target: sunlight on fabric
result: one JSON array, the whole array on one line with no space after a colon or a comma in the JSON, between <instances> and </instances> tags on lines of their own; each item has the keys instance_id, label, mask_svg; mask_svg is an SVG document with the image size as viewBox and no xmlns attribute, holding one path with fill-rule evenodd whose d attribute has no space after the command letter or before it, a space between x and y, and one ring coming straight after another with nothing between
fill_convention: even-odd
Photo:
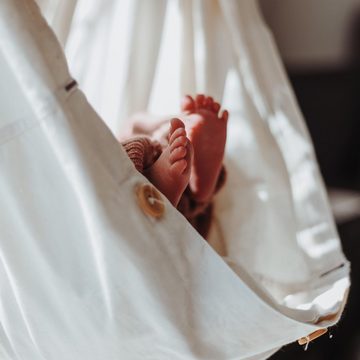
<instances>
[{"instance_id":1,"label":"sunlight on fabric","mask_svg":"<svg viewBox=\"0 0 360 360\"><path fill-rule=\"evenodd\" d=\"M124 91L131 48L131 33L134 19L135 3L130 0L124 0L120 2L113 2L83 1L79 0L72 24L71 32L66 47L66 52L71 71L76 78L92 104L112 130L122 121L118 101L124 97ZM91 37L91 42L87 41Z\"/></svg>"},{"instance_id":2,"label":"sunlight on fabric","mask_svg":"<svg viewBox=\"0 0 360 360\"><path fill-rule=\"evenodd\" d=\"M180 89L180 65L182 56L181 51L181 26L180 19L178 15L178 5L176 1L169 1L167 7L166 16L158 61L156 69L153 87L149 103L149 111L156 114L163 115L173 114L179 111L179 99L181 98Z\"/></svg>"},{"instance_id":3,"label":"sunlight on fabric","mask_svg":"<svg viewBox=\"0 0 360 360\"><path fill-rule=\"evenodd\" d=\"M337 238L323 240L323 234L326 234L328 230L328 224L324 223L320 223L313 227L302 231L298 233L298 242L301 247L305 250L310 257L314 259L322 257L326 254L332 253L338 250L340 246ZM318 241L315 240L318 239Z\"/></svg>"},{"instance_id":4,"label":"sunlight on fabric","mask_svg":"<svg viewBox=\"0 0 360 360\"><path fill-rule=\"evenodd\" d=\"M310 302L303 301L306 297L305 293L301 294L291 295L287 296L284 300L284 302L287 306L301 310L308 310L313 307L316 306L324 313L328 312L332 310L335 305L336 307L338 300L339 302L338 294L346 292L350 284L348 278L344 278L337 281L328 289L323 292L318 296L313 299L306 299Z\"/></svg>"}]
</instances>

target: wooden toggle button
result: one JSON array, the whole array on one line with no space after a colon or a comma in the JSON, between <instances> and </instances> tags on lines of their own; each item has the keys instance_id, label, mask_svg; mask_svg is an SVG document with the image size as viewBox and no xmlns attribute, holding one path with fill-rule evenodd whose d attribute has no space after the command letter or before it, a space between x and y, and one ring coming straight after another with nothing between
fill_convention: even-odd
<instances>
[{"instance_id":1,"label":"wooden toggle button","mask_svg":"<svg viewBox=\"0 0 360 360\"><path fill-rule=\"evenodd\" d=\"M138 203L143 212L148 215L155 218L161 218L165 211L165 206L164 202L160 193L155 187L150 184L142 184L137 186L136 190L137 200L138 198Z\"/></svg>"},{"instance_id":2,"label":"wooden toggle button","mask_svg":"<svg viewBox=\"0 0 360 360\"><path fill-rule=\"evenodd\" d=\"M316 330L316 331L312 333L305 337L300 338L298 341L299 345L305 345L323 335L326 333L327 333L328 329L327 328L323 328L323 329Z\"/></svg>"}]
</instances>

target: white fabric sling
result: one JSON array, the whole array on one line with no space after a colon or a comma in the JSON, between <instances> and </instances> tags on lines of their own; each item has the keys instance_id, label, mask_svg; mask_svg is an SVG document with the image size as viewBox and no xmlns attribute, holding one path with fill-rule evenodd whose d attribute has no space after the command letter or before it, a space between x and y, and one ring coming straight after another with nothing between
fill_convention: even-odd
<instances>
[{"instance_id":1,"label":"white fabric sling","mask_svg":"<svg viewBox=\"0 0 360 360\"><path fill-rule=\"evenodd\" d=\"M60 46L32 0L2 0L0 4L0 200L0 358L5 360L154 359L265 359L282 346L337 322L344 306L349 286L349 266L342 253L308 136L270 37L252 1L181 1L179 9L162 1L151 2L157 12L148 11L150 1L64 1L61 11L48 6L47 11L55 16L57 27L50 21L66 46L71 68L90 101L115 132L127 114L148 108L174 113L181 93L203 91L222 97L231 114L226 161L229 176L227 184L218 197L211 242L225 241L228 256L220 257L163 196L166 211L160 220L142 212L136 189L149 182L134 167L114 137L73 82ZM166 63L166 55L173 52L171 30L173 26L175 36L182 36L184 51L173 54L174 62ZM114 58L108 54L119 37L115 24L130 28L121 48L114 46ZM141 49L142 33L146 29L151 44ZM119 21L121 14L129 16L126 24ZM118 72L111 72L121 56ZM219 50L221 38L225 45Z\"/></svg>"}]
</instances>

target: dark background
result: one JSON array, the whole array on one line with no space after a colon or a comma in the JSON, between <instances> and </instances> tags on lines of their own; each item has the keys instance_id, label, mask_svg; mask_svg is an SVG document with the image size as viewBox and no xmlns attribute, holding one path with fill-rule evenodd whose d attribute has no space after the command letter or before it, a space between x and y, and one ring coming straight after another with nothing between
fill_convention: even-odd
<instances>
[{"instance_id":1,"label":"dark background","mask_svg":"<svg viewBox=\"0 0 360 360\"><path fill-rule=\"evenodd\" d=\"M317 360L360 360L360 0L264 0L260 2L266 20L274 35L314 144L321 171L328 189L345 255L351 262L351 271L352 286L348 304L345 310L343 318L337 326L330 329L331 337L327 334L310 343L307 351L297 344L288 345L273 356L272 360L298 359Z\"/></svg>"}]
</instances>

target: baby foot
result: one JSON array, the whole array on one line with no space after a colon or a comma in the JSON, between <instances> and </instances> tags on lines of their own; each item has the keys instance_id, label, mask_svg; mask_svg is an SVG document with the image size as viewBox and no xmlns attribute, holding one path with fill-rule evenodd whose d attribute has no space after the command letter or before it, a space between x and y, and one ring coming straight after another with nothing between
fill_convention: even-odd
<instances>
[{"instance_id":1,"label":"baby foot","mask_svg":"<svg viewBox=\"0 0 360 360\"><path fill-rule=\"evenodd\" d=\"M194 99L187 95L182 102L182 111L186 114L184 119L187 132L194 149L194 157L189 184L196 200L203 202L208 201L211 197L215 190L216 184L222 167L226 138L228 113L225 109L220 116L219 111L221 106L211 98L203 95L199 95Z\"/></svg>"},{"instance_id":2,"label":"baby foot","mask_svg":"<svg viewBox=\"0 0 360 360\"><path fill-rule=\"evenodd\" d=\"M189 182L191 167L193 156L193 150L191 142L186 136L185 124L180 120L175 118L171 120L169 133L168 137L169 141L168 145L154 164L145 170L144 174L168 199L175 207L177 206L183 193Z\"/></svg>"}]
</instances>

